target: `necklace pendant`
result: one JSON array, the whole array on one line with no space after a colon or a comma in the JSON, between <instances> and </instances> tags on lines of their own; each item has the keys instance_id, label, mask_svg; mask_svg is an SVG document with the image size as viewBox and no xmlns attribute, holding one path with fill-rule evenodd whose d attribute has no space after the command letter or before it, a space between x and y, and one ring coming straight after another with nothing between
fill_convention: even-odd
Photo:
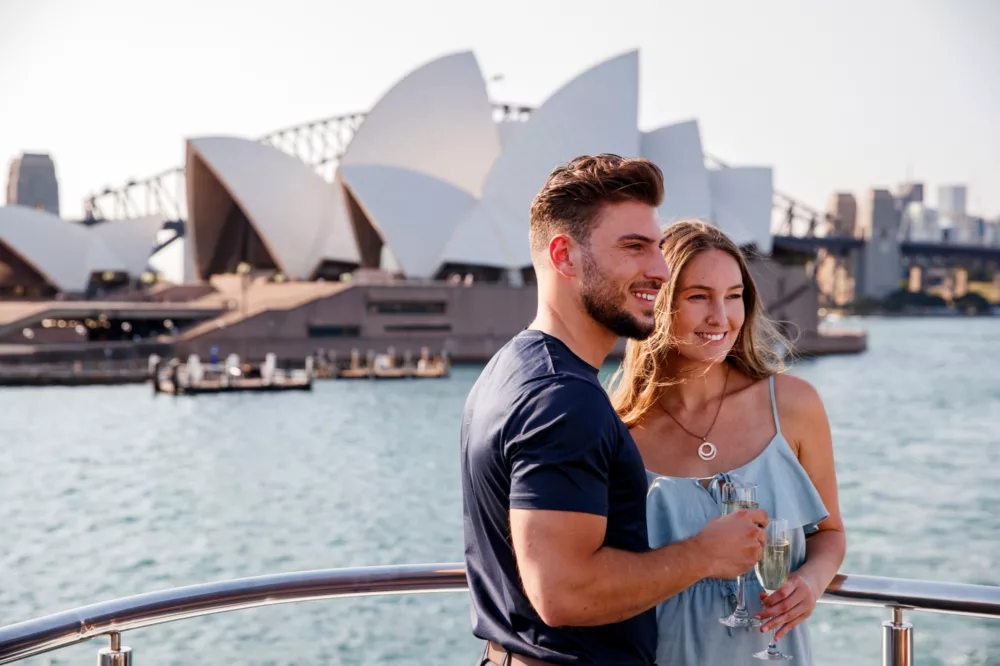
<instances>
[{"instance_id":1,"label":"necklace pendant","mask_svg":"<svg viewBox=\"0 0 1000 666\"><path fill-rule=\"evenodd\" d=\"M715 445L705 440L698 448L698 456L704 461L709 461L715 458L717 453L717 449Z\"/></svg>"}]
</instances>

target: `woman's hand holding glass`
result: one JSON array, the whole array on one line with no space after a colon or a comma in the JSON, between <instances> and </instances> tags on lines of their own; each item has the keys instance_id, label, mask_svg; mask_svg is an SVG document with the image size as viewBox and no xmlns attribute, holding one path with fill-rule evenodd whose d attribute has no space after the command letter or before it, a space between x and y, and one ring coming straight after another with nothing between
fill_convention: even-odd
<instances>
[{"instance_id":1,"label":"woman's hand holding glass","mask_svg":"<svg viewBox=\"0 0 1000 666\"><path fill-rule=\"evenodd\" d=\"M790 576L791 540L786 519L772 519L767 526L767 541L762 558L755 567L755 574L761 586L768 592L773 594L784 588ZM755 658L763 660L777 660L786 661L794 658L784 653L776 647L778 638L773 630L778 620L774 618L769 625L772 629L771 639L767 649L753 654Z\"/></svg>"},{"instance_id":2,"label":"woman's hand holding glass","mask_svg":"<svg viewBox=\"0 0 1000 666\"><path fill-rule=\"evenodd\" d=\"M764 622L761 631L769 631L780 626L774 637L779 640L795 627L803 622L811 615L817 604L819 596L808 581L800 575L792 573L788 578L785 584L772 594L761 593L762 609L755 616Z\"/></svg>"}]
</instances>

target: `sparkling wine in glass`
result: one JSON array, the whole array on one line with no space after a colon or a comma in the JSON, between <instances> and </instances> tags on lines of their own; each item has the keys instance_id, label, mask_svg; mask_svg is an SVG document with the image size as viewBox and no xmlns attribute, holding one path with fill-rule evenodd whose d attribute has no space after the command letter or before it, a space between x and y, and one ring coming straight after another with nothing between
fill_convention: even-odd
<instances>
[{"instance_id":1,"label":"sparkling wine in glass","mask_svg":"<svg viewBox=\"0 0 1000 666\"><path fill-rule=\"evenodd\" d=\"M725 516L743 509L753 509L757 508L756 502L734 500L732 501L723 501L722 506L722 515Z\"/></svg>"},{"instance_id":2,"label":"sparkling wine in glass","mask_svg":"<svg viewBox=\"0 0 1000 666\"><path fill-rule=\"evenodd\" d=\"M757 484L731 481L721 485L722 515L724 516L742 509L758 509ZM721 623L727 626L737 628L747 628L760 626L761 622L749 614L745 602L745 573L738 577L737 598L737 607L731 615L720 619Z\"/></svg>"},{"instance_id":3,"label":"sparkling wine in glass","mask_svg":"<svg viewBox=\"0 0 1000 666\"><path fill-rule=\"evenodd\" d=\"M771 594L778 590L786 582L790 572L790 558L791 554L790 537L786 519L771 519L766 528L767 542L764 548L762 557L755 567L755 572L758 580L767 593ZM791 656L784 654L776 648L775 633L776 628L771 628L771 639L767 649L753 654L755 658L765 660L792 660Z\"/></svg>"}]
</instances>

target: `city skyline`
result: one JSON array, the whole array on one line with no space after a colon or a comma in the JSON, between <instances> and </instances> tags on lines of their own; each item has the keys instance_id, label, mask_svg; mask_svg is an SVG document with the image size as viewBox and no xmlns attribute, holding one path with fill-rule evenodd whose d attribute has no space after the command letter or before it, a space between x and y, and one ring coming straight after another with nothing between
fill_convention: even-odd
<instances>
[{"instance_id":1,"label":"city skyline","mask_svg":"<svg viewBox=\"0 0 1000 666\"><path fill-rule=\"evenodd\" d=\"M821 210L831 192L886 187L911 179L929 184L931 206L939 184L963 183L969 188L968 212L991 219L1000 213L1000 129L990 119L1000 105L1000 46L990 34L1000 23L1000 7L992 3L886 2L874 10L864 3L816 3L810 16L799 16L794 2L752 8L726 3L725 11L671 4L608 17L579 3L538 6L506 3L486 21L461 3L441 2L433 14L401 5L387 14L384 6L331 8L302 2L270 3L271 12L185 4L98 2L87 10L58 3L13 1L0 5L0 63L31 63L4 67L8 94L20 102L0 109L0 158L7 163L22 152L46 152L55 160L64 217L79 217L87 194L181 164L185 137L213 132L250 137L311 119L366 109L407 71L442 54L469 47L480 57L495 100L538 104L553 87L608 56L636 47L643 52L639 122L643 129L696 117L702 123L706 151L727 161L775 165L775 186ZM905 19L902 42L884 43L878 38ZM302 11L316 20L301 22Z\"/></svg>"}]
</instances>

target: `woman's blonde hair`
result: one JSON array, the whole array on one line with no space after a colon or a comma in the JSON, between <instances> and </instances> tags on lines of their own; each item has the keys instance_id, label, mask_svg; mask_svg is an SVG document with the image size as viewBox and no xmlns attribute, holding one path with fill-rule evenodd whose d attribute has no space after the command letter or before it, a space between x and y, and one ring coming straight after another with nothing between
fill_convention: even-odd
<instances>
[{"instance_id":1,"label":"woman's blonde hair","mask_svg":"<svg viewBox=\"0 0 1000 666\"><path fill-rule=\"evenodd\" d=\"M781 372L785 367L778 345L790 346L776 325L766 314L756 284L751 274L744 254L732 240L716 227L699 220L685 220L668 226L663 233L662 251L672 274L656 300L656 327L654 333L644 341L628 340L622 364L612 378L611 402L622 419L629 428L640 422L657 401L664 388L680 383L680 378L668 376L668 358L679 347L672 330L672 318L675 311L674 301L680 277L688 263L700 253L713 249L725 252L735 259L742 275L745 322L725 360L752 379L762 379Z\"/></svg>"}]
</instances>

